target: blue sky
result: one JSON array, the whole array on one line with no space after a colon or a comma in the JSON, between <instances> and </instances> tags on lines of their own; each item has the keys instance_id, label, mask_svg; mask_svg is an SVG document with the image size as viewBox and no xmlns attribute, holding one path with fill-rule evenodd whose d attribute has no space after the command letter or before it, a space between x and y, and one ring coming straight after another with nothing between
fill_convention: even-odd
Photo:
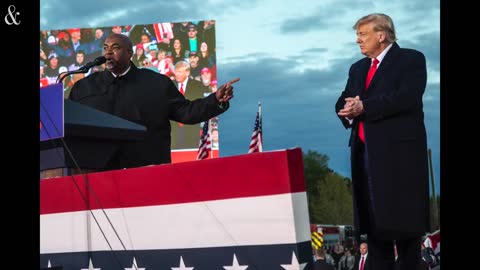
<instances>
[{"instance_id":1,"label":"blue sky","mask_svg":"<svg viewBox=\"0 0 480 270\"><path fill-rule=\"evenodd\" d=\"M235 85L235 96L228 111L220 117L220 139L221 157L247 153L258 101L262 102L264 142L264 151L301 147L304 151L315 150L330 157L329 167L346 177L350 177L349 151L347 144L349 132L343 128L334 111L334 104L345 85L350 65L362 57L355 41L356 36L352 26L358 18L370 13L385 13L392 17L396 27L398 43L401 47L417 49L425 54L427 61L428 78L424 101L425 122L428 136L428 147L432 149L432 156L437 193L440 188L440 1L395 0L383 1L348 0L250 0L238 1L216 0L193 1L139 0L85 0L81 1L45 0L40 2L40 29L63 29L67 28L190 21L210 19L216 20L218 78L221 84L234 77L240 77L241 81Z\"/></svg>"}]
</instances>

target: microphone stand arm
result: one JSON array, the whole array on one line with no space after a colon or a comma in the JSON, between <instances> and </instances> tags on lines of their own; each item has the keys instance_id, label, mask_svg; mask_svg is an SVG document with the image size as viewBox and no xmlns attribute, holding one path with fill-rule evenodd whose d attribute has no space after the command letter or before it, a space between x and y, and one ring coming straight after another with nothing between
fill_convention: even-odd
<instances>
[{"instance_id":1,"label":"microphone stand arm","mask_svg":"<svg viewBox=\"0 0 480 270\"><path fill-rule=\"evenodd\" d=\"M87 73L89 69L83 68L78 68L80 69L64 73L58 75L57 79L57 83L61 83L66 77L73 74L86 73Z\"/></svg>"}]
</instances>

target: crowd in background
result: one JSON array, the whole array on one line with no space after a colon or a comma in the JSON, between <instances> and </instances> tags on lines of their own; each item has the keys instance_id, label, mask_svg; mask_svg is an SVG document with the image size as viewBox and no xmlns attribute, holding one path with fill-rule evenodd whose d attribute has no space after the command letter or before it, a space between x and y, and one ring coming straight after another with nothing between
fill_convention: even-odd
<instances>
[{"instance_id":1,"label":"crowd in background","mask_svg":"<svg viewBox=\"0 0 480 270\"><path fill-rule=\"evenodd\" d=\"M327 244L319 248L322 251L319 251L314 248L312 249L313 257L313 261L320 259L324 260L326 264L327 264L333 267L329 269L342 270L360 270L361 256L367 254L368 259L368 245L365 241L360 244L356 244L355 241L343 241L329 245ZM440 270L440 247L439 243L435 248L432 247L428 237L425 237L425 239L421 244L422 266L421 264L422 270ZM395 257L395 261L397 261L397 252L394 244ZM368 269L367 265L362 269Z\"/></svg>"},{"instance_id":2,"label":"crowd in background","mask_svg":"<svg viewBox=\"0 0 480 270\"><path fill-rule=\"evenodd\" d=\"M175 71L175 65L180 61L186 61L190 66L190 77L203 83L211 92L215 92L217 87L215 27L215 20L206 20L195 22L163 23L91 28L74 28L63 30L46 30L40 31L40 85L44 86L56 83L58 75L64 72L75 70L102 55L103 45L106 37L112 33L120 33L128 36L134 44L132 62L138 67L151 69L174 79ZM91 68L88 74L75 78L71 75L64 88L71 87L76 80L91 73L103 70L102 66Z\"/></svg>"}]
</instances>

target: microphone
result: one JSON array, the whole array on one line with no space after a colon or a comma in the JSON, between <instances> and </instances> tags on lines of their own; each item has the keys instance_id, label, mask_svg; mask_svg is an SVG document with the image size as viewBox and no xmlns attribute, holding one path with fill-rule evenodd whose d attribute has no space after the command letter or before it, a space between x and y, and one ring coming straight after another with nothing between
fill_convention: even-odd
<instances>
[{"instance_id":1,"label":"microphone","mask_svg":"<svg viewBox=\"0 0 480 270\"><path fill-rule=\"evenodd\" d=\"M96 66L100 65L106 62L106 58L103 56L99 56L101 57L98 57L93 61L86 64L80 68L78 69L84 71L86 72L84 73L88 72L88 70L95 66Z\"/></svg>"},{"instance_id":2,"label":"microphone","mask_svg":"<svg viewBox=\"0 0 480 270\"><path fill-rule=\"evenodd\" d=\"M77 70L71 71L64 74L63 73L58 75L57 79L57 83L61 83L68 75L82 73L87 73L92 67L100 65L106 62L106 58L103 56L99 56L101 57L98 57L91 62L88 63L81 67Z\"/></svg>"}]
</instances>

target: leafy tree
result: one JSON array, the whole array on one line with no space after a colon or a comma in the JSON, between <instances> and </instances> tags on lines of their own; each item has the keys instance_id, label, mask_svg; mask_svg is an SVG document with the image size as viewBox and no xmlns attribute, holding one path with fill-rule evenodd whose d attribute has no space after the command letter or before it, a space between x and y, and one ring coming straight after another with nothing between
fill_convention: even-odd
<instances>
[{"instance_id":1,"label":"leafy tree","mask_svg":"<svg viewBox=\"0 0 480 270\"><path fill-rule=\"evenodd\" d=\"M308 202L310 223L332 224L353 224L352 193L351 181L328 168L328 156L319 153L310 149L307 153L303 153L304 169Z\"/></svg>"},{"instance_id":2,"label":"leafy tree","mask_svg":"<svg viewBox=\"0 0 480 270\"><path fill-rule=\"evenodd\" d=\"M318 213L316 205L320 204L319 203L319 186L321 182L325 179L328 172L328 156L319 153L315 151L308 150L308 152L303 154L304 172L308 202L310 222L314 223L314 221L318 219L319 214L321 217L321 213Z\"/></svg>"},{"instance_id":3,"label":"leafy tree","mask_svg":"<svg viewBox=\"0 0 480 270\"><path fill-rule=\"evenodd\" d=\"M343 176L333 172L328 174L326 179L319 185L319 196L318 205L315 206L321 214L315 223L326 224L353 224L353 210L351 190L349 190L348 185Z\"/></svg>"}]
</instances>

